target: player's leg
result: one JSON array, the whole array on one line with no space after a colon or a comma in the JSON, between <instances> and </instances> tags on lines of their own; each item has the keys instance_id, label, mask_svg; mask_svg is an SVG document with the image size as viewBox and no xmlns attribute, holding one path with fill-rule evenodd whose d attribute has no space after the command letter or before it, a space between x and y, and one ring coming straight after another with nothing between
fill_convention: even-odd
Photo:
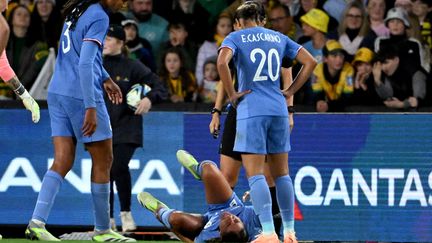
<instances>
[{"instance_id":1,"label":"player's leg","mask_svg":"<svg viewBox=\"0 0 432 243\"><path fill-rule=\"evenodd\" d=\"M94 241L107 241L130 242L136 241L134 239L125 237L115 232L110 229L109 204L110 182L110 172L113 159L112 140L112 133L107 110L104 103L97 103L96 109L98 122L96 130L91 137L80 137L80 141L84 143L86 148L90 154L92 159L91 189L95 222L95 232L93 238ZM83 123L84 117L81 115L74 119L74 124L78 124L81 126L74 126L82 135L81 127Z\"/></svg>"},{"instance_id":2,"label":"player's leg","mask_svg":"<svg viewBox=\"0 0 432 243\"><path fill-rule=\"evenodd\" d=\"M272 201L272 212L274 224L275 229L277 234L280 235L281 231L282 222L280 214L280 212L278 204L275 183L271 174L270 171L268 163L266 163L264 169L264 174L269 188Z\"/></svg>"},{"instance_id":3,"label":"player's leg","mask_svg":"<svg viewBox=\"0 0 432 243\"><path fill-rule=\"evenodd\" d=\"M63 182L65 176L69 171L72 168L75 156L76 145L76 141L74 138L74 132L66 111L62 105L62 98L56 95L48 94L48 104L54 149L54 163L44 176L42 184L31 220L25 232L27 238L43 240L59 240L52 236L44 227L46 223L57 194Z\"/></svg>"},{"instance_id":4,"label":"player's leg","mask_svg":"<svg viewBox=\"0 0 432 243\"><path fill-rule=\"evenodd\" d=\"M117 144L113 146L113 162L111 170L111 180L115 182L117 190L120 203L120 214L122 225L122 232L131 231L136 230L136 225L132 216L130 206L131 208L131 191L132 187L131 182L131 177L129 169L129 163L135 151L137 146L134 144Z\"/></svg>"},{"instance_id":5,"label":"player's leg","mask_svg":"<svg viewBox=\"0 0 432 243\"><path fill-rule=\"evenodd\" d=\"M240 161L228 156L221 154L220 157L220 169L223 176L224 176L231 188L234 188L238 182L238 178L242 164L240 159Z\"/></svg>"},{"instance_id":6,"label":"player's leg","mask_svg":"<svg viewBox=\"0 0 432 243\"><path fill-rule=\"evenodd\" d=\"M31 220L26 230L25 234L27 238L35 240L57 241L58 239L51 235L45 228L45 226L56 197L64 180L65 175L67 174L72 167L74 159L76 144L72 137L55 137L53 138L55 153L53 166L48 170L44 176L41 187Z\"/></svg>"},{"instance_id":7,"label":"player's leg","mask_svg":"<svg viewBox=\"0 0 432 243\"><path fill-rule=\"evenodd\" d=\"M270 123L268 117L254 117L252 118L237 120L237 134L235 142L234 150L242 152L242 160L248 179L250 190L250 196L252 200L255 213L258 215L263 229L263 235L266 236L276 237L273 223L272 204L270 192L264 175L265 155L267 152L267 146L266 142L267 134L267 128Z\"/></svg>"},{"instance_id":8,"label":"player's leg","mask_svg":"<svg viewBox=\"0 0 432 243\"><path fill-rule=\"evenodd\" d=\"M229 110L225 120L224 127L219 151L220 155L220 169L222 173L228 182L231 188L233 188L237 185L238 178L242 164L241 163L241 155L239 152L233 151L236 133L236 110L233 108L229 109Z\"/></svg>"},{"instance_id":9,"label":"player's leg","mask_svg":"<svg viewBox=\"0 0 432 243\"><path fill-rule=\"evenodd\" d=\"M199 235L204 226L204 220L202 215L194 214L187 213L171 209L166 205L156 198L147 192L142 192L137 195L138 202L144 207L153 213L159 221L174 233L184 242L193 242L194 238Z\"/></svg>"},{"instance_id":10,"label":"player's leg","mask_svg":"<svg viewBox=\"0 0 432 243\"><path fill-rule=\"evenodd\" d=\"M283 117L273 117L272 125L269 131L268 143L269 149L269 154L267 158L270 170L275 182L277 197L283 225L284 237L287 242L296 242L294 230L294 190L292 181L289 175L288 164L288 151L290 150L289 137L289 127L288 119Z\"/></svg>"},{"instance_id":11,"label":"player's leg","mask_svg":"<svg viewBox=\"0 0 432 243\"><path fill-rule=\"evenodd\" d=\"M176 155L179 162L194 175L194 177L198 179L203 181L206 196L206 200L208 204L215 204L224 203L230 199L233 193L232 189L214 162L209 160L205 160L199 163L191 154L184 150L178 150Z\"/></svg>"},{"instance_id":12,"label":"player's leg","mask_svg":"<svg viewBox=\"0 0 432 243\"><path fill-rule=\"evenodd\" d=\"M137 240L131 238L125 237L115 232L110 229L109 205L110 181L110 171L113 159L112 146L112 139L105 139L105 140L94 142L84 144L91 155L92 162L91 189L95 222L95 232L92 240L102 242L106 241L129 242L133 242Z\"/></svg>"}]
</instances>

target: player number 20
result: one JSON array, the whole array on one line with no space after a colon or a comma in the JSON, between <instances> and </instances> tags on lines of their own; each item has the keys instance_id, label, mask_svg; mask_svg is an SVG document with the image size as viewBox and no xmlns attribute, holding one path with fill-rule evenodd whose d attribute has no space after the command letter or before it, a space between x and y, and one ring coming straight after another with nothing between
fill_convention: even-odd
<instances>
[{"instance_id":1,"label":"player number 20","mask_svg":"<svg viewBox=\"0 0 432 243\"><path fill-rule=\"evenodd\" d=\"M269 76L272 81L274 81L278 80L279 76L280 66L280 59L279 54L276 49L272 48L267 53L263 50L260 48L256 48L251 51L250 56L251 60L254 64L257 60L256 56L259 55L261 56L259 64L253 79L253 81L264 81L268 80L268 77ZM268 76L265 75L262 74L263 69L266 63L267 63L267 68L268 72ZM273 60L276 60L277 63L275 72L273 69Z\"/></svg>"},{"instance_id":2,"label":"player number 20","mask_svg":"<svg viewBox=\"0 0 432 243\"><path fill-rule=\"evenodd\" d=\"M70 50L71 46L71 42L69 33L69 29L71 25L71 22L66 22L67 27L64 33L63 34L66 38L66 44L64 40L62 42L62 50L65 55Z\"/></svg>"}]
</instances>

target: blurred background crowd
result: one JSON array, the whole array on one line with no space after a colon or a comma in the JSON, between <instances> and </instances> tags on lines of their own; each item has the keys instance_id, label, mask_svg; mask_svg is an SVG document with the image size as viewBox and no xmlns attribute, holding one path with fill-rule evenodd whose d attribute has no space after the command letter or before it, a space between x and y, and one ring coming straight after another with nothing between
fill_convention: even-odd
<instances>
[{"instance_id":1,"label":"blurred background crowd","mask_svg":"<svg viewBox=\"0 0 432 243\"><path fill-rule=\"evenodd\" d=\"M285 34L302 45L312 54L319 63L307 84L296 94L294 104L307 105L320 112L330 112L345 111L347 106L377 107L382 106L393 110L416 111L420 107L431 107L432 79L430 74L432 38L432 0L260 0L265 4L267 12L267 27ZM233 18L236 8L245 0L129 0L128 5L122 12L110 15L110 24L123 27L125 34L123 55L140 61L156 74L169 94L166 103L214 103L219 85L219 77L216 66L217 49L223 40L233 29ZM11 31L6 51L10 64L25 87L29 90L38 88L35 81L41 74L52 47L57 53L63 24L61 9L67 0L11 0L6 15ZM14 92L0 80L0 101L15 99ZM293 77L302 68L293 61Z\"/></svg>"}]
</instances>

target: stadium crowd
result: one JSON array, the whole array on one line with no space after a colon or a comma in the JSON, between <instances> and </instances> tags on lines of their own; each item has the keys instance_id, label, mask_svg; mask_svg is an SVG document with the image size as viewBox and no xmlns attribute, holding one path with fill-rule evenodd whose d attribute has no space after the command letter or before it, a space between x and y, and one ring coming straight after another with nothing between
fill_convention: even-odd
<instances>
[{"instance_id":1,"label":"stadium crowd","mask_svg":"<svg viewBox=\"0 0 432 243\"><path fill-rule=\"evenodd\" d=\"M344 111L347 106L355 105L374 108L380 106L403 111L416 111L420 107L431 106L432 80L430 73L432 38L432 1L426 0L289 0L262 0L267 10L267 27L285 34L308 50L319 63L311 77L295 98L294 104L312 106L317 112ZM169 94L166 103L214 103L219 83L215 60L220 44L232 30L234 10L246 0L130 0L122 12L110 15L110 24L122 26L126 35L127 56L140 61L158 75ZM49 54L49 48L57 49L63 21L61 13L65 0L11 0L6 15L11 32L6 50L9 62L24 86L30 91ZM4 82L0 82L0 100L16 99L15 94ZM293 62L293 77L297 74L301 66Z\"/></svg>"}]
</instances>

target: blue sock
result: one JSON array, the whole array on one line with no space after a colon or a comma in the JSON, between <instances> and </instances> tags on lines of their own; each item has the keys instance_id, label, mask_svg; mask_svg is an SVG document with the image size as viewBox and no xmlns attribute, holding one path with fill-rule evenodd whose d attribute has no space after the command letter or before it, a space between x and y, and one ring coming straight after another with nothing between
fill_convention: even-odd
<instances>
[{"instance_id":1,"label":"blue sock","mask_svg":"<svg viewBox=\"0 0 432 243\"><path fill-rule=\"evenodd\" d=\"M92 182L91 185L91 190L93 205L93 209L95 224L95 229L98 231L102 231L110 229L109 204L110 183L99 184Z\"/></svg>"},{"instance_id":2,"label":"blue sock","mask_svg":"<svg viewBox=\"0 0 432 243\"><path fill-rule=\"evenodd\" d=\"M164 207L159 209L158 213L160 220L168 229L171 229L171 224L169 222L169 218L171 214L176 210L172 209Z\"/></svg>"},{"instance_id":3,"label":"blue sock","mask_svg":"<svg viewBox=\"0 0 432 243\"><path fill-rule=\"evenodd\" d=\"M61 175L54 171L48 170L44 176L42 183L41 189L39 193L33 214L32 218L40 221L46 223L57 194L64 180L64 179Z\"/></svg>"},{"instance_id":4,"label":"blue sock","mask_svg":"<svg viewBox=\"0 0 432 243\"><path fill-rule=\"evenodd\" d=\"M278 177L275 181L277 196L283 223L284 235L294 232L294 191L292 181L289 175Z\"/></svg>"},{"instance_id":5,"label":"blue sock","mask_svg":"<svg viewBox=\"0 0 432 243\"><path fill-rule=\"evenodd\" d=\"M210 160L205 160L201 162L200 162L197 169L196 169L199 175L202 176L203 165L207 163L209 163L215 165L217 167L216 163Z\"/></svg>"},{"instance_id":6,"label":"blue sock","mask_svg":"<svg viewBox=\"0 0 432 243\"><path fill-rule=\"evenodd\" d=\"M275 232L273 221L272 212L272 204L270 192L264 175L255 175L257 176L252 176L248 178L250 189L250 194L255 213L258 215L260 221L262 226L263 234L269 235Z\"/></svg>"}]
</instances>

